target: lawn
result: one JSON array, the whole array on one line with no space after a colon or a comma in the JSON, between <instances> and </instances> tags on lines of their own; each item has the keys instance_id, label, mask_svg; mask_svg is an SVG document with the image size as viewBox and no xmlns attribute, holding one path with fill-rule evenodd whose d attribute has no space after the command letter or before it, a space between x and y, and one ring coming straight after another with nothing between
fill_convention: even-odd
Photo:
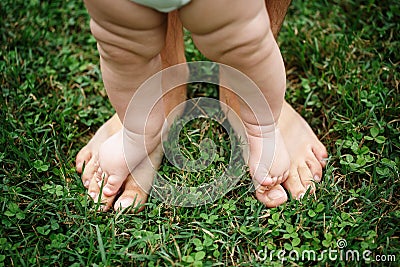
<instances>
[{"instance_id":1,"label":"lawn","mask_svg":"<svg viewBox=\"0 0 400 267\"><path fill-rule=\"evenodd\" d=\"M101 81L95 39L90 35L87 13L81 1L39 1L5 0L0 3L0 87L0 266L279 266L283 264L289 266L398 266L400 261L399 171L400 167L400 98L399 94L400 72L400 5L395 1L293 1L278 40L286 63L288 79L287 99L306 119L326 146L330 155L327 168L315 195L299 201L290 199L285 205L271 209L264 208L249 191L250 179L246 176L224 197L211 204L188 208L167 205L153 196L141 214L96 213L74 167L75 155L91 136L113 113ZM218 96L212 87L198 86L191 89L189 95ZM187 58L191 61L203 59L187 37ZM174 177L176 170L165 161L159 172L166 177ZM208 134L219 140L227 132L216 130ZM213 170L208 167L203 176L212 175ZM188 133L201 124L191 123Z\"/></svg>"}]
</instances>

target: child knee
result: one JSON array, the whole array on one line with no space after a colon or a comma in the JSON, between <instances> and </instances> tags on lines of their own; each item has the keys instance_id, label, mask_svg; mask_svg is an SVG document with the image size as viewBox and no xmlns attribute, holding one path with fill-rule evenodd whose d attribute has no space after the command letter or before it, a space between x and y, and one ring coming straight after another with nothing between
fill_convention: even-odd
<instances>
[{"instance_id":1,"label":"child knee","mask_svg":"<svg viewBox=\"0 0 400 267\"><path fill-rule=\"evenodd\" d=\"M254 64L259 61L265 59L273 50L275 41L268 23L260 23L256 21L253 21L241 28L231 27L234 29L228 30L229 34L226 34L222 37L216 37L215 40L204 40L203 36L197 40L199 48L205 56L211 60L225 64L235 66L238 61L242 65Z\"/></svg>"},{"instance_id":2,"label":"child knee","mask_svg":"<svg viewBox=\"0 0 400 267\"><path fill-rule=\"evenodd\" d=\"M133 35L131 39L128 35L124 36L108 28L107 29L97 23L93 20L91 20L90 27L92 34L97 41L98 49L102 59L109 62L113 62L124 65L129 64L141 63L149 61L159 54L164 45L164 35L162 30L160 30L159 34L155 34L150 38L145 41L143 40L136 40Z\"/></svg>"}]
</instances>

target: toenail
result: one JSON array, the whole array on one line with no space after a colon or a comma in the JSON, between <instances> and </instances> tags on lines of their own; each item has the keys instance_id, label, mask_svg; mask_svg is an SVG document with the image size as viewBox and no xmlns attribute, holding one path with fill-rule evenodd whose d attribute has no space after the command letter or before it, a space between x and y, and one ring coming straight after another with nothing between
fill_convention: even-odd
<instances>
[{"instance_id":1,"label":"toenail","mask_svg":"<svg viewBox=\"0 0 400 267\"><path fill-rule=\"evenodd\" d=\"M108 206L103 204L104 205L100 205L98 209L98 211L103 212L104 212L108 211L109 207Z\"/></svg>"},{"instance_id":2,"label":"toenail","mask_svg":"<svg viewBox=\"0 0 400 267\"><path fill-rule=\"evenodd\" d=\"M87 180L84 182L84 187L88 188L87 187L89 186L90 182L91 181Z\"/></svg>"},{"instance_id":3,"label":"toenail","mask_svg":"<svg viewBox=\"0 0 400 267\"><path fill-rule=\"evenodd\" d=\"M133 200L129 198L125 198L121 200L119 204L120 208L124 209L132 205L133 204Z\"/></svg>"},{"instance_id":4,"label":"toenail","mask_svg":"<svg viewBox=\"0 0 400 267\"><path fill-rule=\"evenodd\" d=\"M276 199L281 198L283 194L282 195L282 191L278 190L272 190L267 193L267 194L269 198L273 200Z\"/></svg>"},{"instance_id":5,"label":"toenail","mask_svg":"<svg viewBox=\"0 0 400 267\"><path fill-rule=\"evenodd\" d=\"M321 179L318 175L316 175L313 177L314 181L315 181L319 182Z\"/></svg>"},{"instance_id":6,"label":"toenail","mask_svg":"<svg viewBox=\"0 0 400 267\"><path fill-rule=\"evenodd\" d=\"M113 192L108 186L105 186L103 189L103 194L111 195Z\"/></svg>"},{"instance_id":7,"label":"toenail","mask_svg":"<svg viewBox=\"0 0 400 267\"><path fill-rule=\"evenodd\" d=\"M324 158L319 161L320 163L323 167L326 166L327 162L328 164L329 158Z\"/></svg>"},{"instance_id":8,"label":"toenail","mask_svg":"<svg viewBox=\"0 0 400 267\"><path fill-rule=\"evenodd\" d=\"M96 197L96 193L94 192L90 192L89 195L92 199L95 199Z\"/></svg>"}]
</instances>

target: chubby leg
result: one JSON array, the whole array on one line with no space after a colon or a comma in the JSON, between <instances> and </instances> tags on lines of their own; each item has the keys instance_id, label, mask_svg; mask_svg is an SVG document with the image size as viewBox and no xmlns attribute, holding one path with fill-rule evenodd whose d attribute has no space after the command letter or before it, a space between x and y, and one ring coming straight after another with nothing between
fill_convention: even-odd
<instances>
[{"instance_id":1,"label":"chubby leg","mask_svg":"<svg viewBox=\"0 0 400 267\"><path fill-rule=\"evenodd\" d=\"M280 190L276 192L274 206L278 205L286 201L287 197L283 189L279 184L283 182L288 175L290 160L281 134L277 122L281 112L286 84L285 70L281 55L269 25L269 20L264 1L259 0L251 1L240 0L236 1L222 0L218 1L206 0L194 0L180 10L180 17L184 26L191 31L194 42L202 53L210 59L230 66L247 75L257 86L260 90L246 92L244 88L236 88L234 83L230 84L234 91L238 90L244 101L239 98L240 114L247 131L250 150L249 164L250 172L257 186L261 185L269 187L279 186ZM272 113L268 115L268 105ZM261 99L266 98L266 102ZM226 11L229 6L229 12Z\"/></svg>"},{"instance_id":2,"label":"chubby leg","mask_svg":"<svg viewBox=\"0 0 400 267\"><path fill-rule=\"evenodd\" d=\"M91 17L91 30L98 43L103 81L110 100L116 111L121 121L126 115L128 105L139 86L150 76L161 70L160 52L164 44L166 25L166 15L125 0L108 1L104 0L87 0L85 3ZM110 197L116 194L131 170L160 144L159 132L164 122L164 117L162 101L155 104L144 98L140 105L133 107L135 114L135 119L126 124L124 129L116 133L103 143L99 151L99 166L98 174L104 181L103 193L105 197ZM156 89L161 97L161 81ZM123 140L128 143L129 149L124 150ZM129 169L125 161L126 157L130 165ZM150 114L147 113L152 107L154 111Z\"/></svg>"},{"instance_id":3,"label":"chubby leg","mask_svg":"<svg viewBox=\"0 0 400 267\"><path fill-rule=\"evenodd\" d=\"M299 199L304 195L309 186L313 187L315 182L319 182L322 177L322 169L326 166L325 159L328 155L325 147L319 140L305 120L286 102L284 102L281 115L279 121L279 126L291 160L289 175L283 185L291 194L295 198ZM275 39L277 37L291 0L266 0L267 9L270 16L271 26ZM220 100L227 104L239 113L240 106L236 95L226 88L220 87ZM281 195L273 192L275 190L282 191L280 187L275 186L261 195L260 192L256 192L266 205L271 207L276 205L276 201L274 197Z\"/></svg>"},{"instance_id":4,"label":"chubby leg","mask_svg":"<svg viewBox=\"0 0 400 267\"><path fill-rule=\"evenodd\" d=\"M85 186L89 190L89 194L96 198L100 192L100 188L96 180L96 173L98 166L98 153L101 146L107 139L122 129L122 124L116 114L111 118L99 129L86 146L81 149L76 158L76 167L78 172L82 174L82 181ZM156 170L160 164L162 159L162 150L158 147L148 156L152 164L148 161L143 161L133 170L132 175L129 175L124 185L120 188L122 193L115 202L114 207L115 210L146 202L148 191L141 187L136 180L147 180L152 181ZM168 13L168 27L165 39L165 44L161 52L162 67L166 68L173 65L185 62L182 25L177 16L177 11ZM181 85L163 96L163 100L165 108L165 115L169 114L175 107L186 99L186 85ZM110 208L115 199L115 195L108 197L103 196L103 210ZM85 163L85 170L81 169Z\"/></svg>"}]
</instances>

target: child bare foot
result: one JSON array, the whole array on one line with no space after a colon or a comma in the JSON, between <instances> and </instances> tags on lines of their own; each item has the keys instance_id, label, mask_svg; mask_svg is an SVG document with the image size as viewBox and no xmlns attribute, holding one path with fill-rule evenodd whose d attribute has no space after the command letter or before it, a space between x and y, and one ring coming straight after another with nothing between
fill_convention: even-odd
<instances>
[{"instance_id":1,"label":"child bare foot","mask_svg":"<svg viewBox=\"0 0 400 267\"><path fill-rule=\"evenodd\" d=\"M98 178L103 182L104 186L102 193L103 193L104 197L110 197L117 194L120 188L130 172L134 170L138 164L147 158L149 153L153 152L155 148L161 144L161 135L152 135L148 136L134 133L128 131L123 128L106 140L101 146L99 152L99 167L97 171ZM156 129L160 129L157 125L149 127L153 127ZM144 185L142 186L149 187Z\"/></svg>"},{"instance_id":2,"label":"child bare foot","mask_svg":"<svg viewBox=\"0 0 400 267\"><path fill-rule=\"evenodd\" d=\"M122 126L118 117L115 113L111 118L98 129L95 134L86 145L79 152L76 157L76 168L78 173L82 173L82 177L81 175L83 185L88 189L90 182L98 168L98 152L102 144L111 136L120 130L121 130Z\"/></svg>"},{"instance_id":3,"label":"child bare foot","mask_svg":"<svg viewBox=\"0 0 400 267\"><path fill-rule=\"evenodd\" d=\"M269 20L264 1L192 0L172 7L167 10L179 9L179 15L184 27L191 31L194 43L205 56L214 61L233 67L248 76L257 87L256 94L251 90L245 90L245 98L251 109L256 109L253 113L247 111L240 114L247 127L249 136L250 150L249 166L254 179L261 185L273 187L284 180L289 166L289 158L281 134L275 127L275 122L279 121L285 92L285 71L282 57L271 30ZM86 5L91 16L91 30L98 43L98 48L101 58L101 66L104 84L111 102L120 118L124 118L128 113L127 109L129 102L141 83L161 69L160 54L166 31L166 14L157 11L167 12L155 2L134 0L133 1L117 0L111 2L106 0L85 0ZM158 137L149 139L148 146L143 145L144 133L135 134L141 127L126 127L130 130L118 132L105 142L99 152L100 168L98 172L104 180L104 195L109 197L116 194L130 168L126 167L125 159L134 168L146 155L146 148L150 153L159 143ZM136 120L140 121L146 113L147 108L141 109L142 104L146 105L148 97L142 97L142 102L132 106L138 108L138 112L130 113L134 115ZM149 129L157 132L160 128L157 122L152 122ZM123 140L130 141L131 148L124 150ZM269 106L271 114L265 115L263 106ZM265 103L260 107L258 103L260 93ZM231 11L226 12L227 5Z\"/></svg>"},{"instance_id":4,"label":"child bare foot","mask_svg":"<svg viewBox=\"0 0 400 267\"><path fill-rule=\"evenodd\" d=\"M98 175L97 171L98 167L98 153L102 144L111 136L122 129L122 125L119 120L118 116L116 114L102 126L99 129L86 146L81 149L76 158L76 167L78 172L82 174L82 181L84 185L88 190L89 195L95 200L98 200L100 189ZM147 161L142 161L128 177L121 188L121 194L116 201L115 200L115 195L101 199L103 205L102 210L105 211L109 209L112 205L115 202L114 207L115 210L124 209L130 206L136 207L139 204L144 204L147 200L148 192L138 185L134 177L140 177L147 180L152 181L156 170L160 165L162 158L162 152L160 146L149 155L149 157L152 164ZM82 168L85 163L85 169Z\"/></svg>"},{"instance_id":5,"label":"child bare foot","mask_svg":"<svg viewBox=\"0 0 400 267\"><path fill-rule=\"evenodd\" d=\"M286 145L290 159L290 170L287 179L282 180L282 185L276 185L273 187L260 186L256 192L256 197L270 208L279 205L285 198L286 194L283 187L290 192L291 196L296 199L301 199L309 188L311 194L315 189L315 182L320 182L322 178L322 171L326 164L326 159L328 156L325 146L321 143L308 124L287 102L284 102L281 115L278 123L281 130L283 139Z\"/></svg>"},{"instance_id":6,"label":"child bare foot","mask_svg":"<svg viewBox=\"0 0 400 267\"><path fill-rule=\"evenodd\" d=\"M289 173L290 159L284 140L279 128L273 132L274 136L263 139L249 135L249 139L250 153L254 153L253 147L257 151L260 147L259 142L261 141L265 143L270 141L270 144L263 144L265 156L260 157L261 161L256 163L252 162L252 155L250 155L249 164L250 170L256 190L256 197L268 207L275 207L280 205L287 201L287 195L281 185L286 180ZM256 172L252 171L253 167L257 167ZM269 154L272 158L268 158Z\"/></svg>"},{"instance_id":7,"label":"child bare foot","mask_svg":"<svg viewBox=\"0 0 400 267\"><path fill-rule=\"evenodd\" d=\"M264 133L255 132L250 128L254 128L254 126L246 126L247 130L250 150L249 166L252 177L259 186L269 187L270 188L278 184L281 184L287 177L289 168L290 160L283 137L279 128L274 129L273 131Z\"/></svg>"},{"instance_id":8,"label":"child bare foot","mask_svg":"<svg viewBox=\"0 0 400 267\"><path fill-rule=\"evenodd\" d=\"M273 186L260 186L255 182L256 189L256 198L269 207L274 207L280 205L288 199L284 188L286 188L294 198L299 199L306 193L307 189L311 186L311 193L313 190L314 182L319 182L322 177L322 169L326 166L325 159L328 155L325 147L319 140L305 120L286 102L284 102L280 118L278 124L285 144L287 149L290 160L290 166L289 173L286 179L279 180ZM220 97L221 101L227 104L236 112L240 112L240 106L236 95L226 89L220 88ZM230 116L229 111L225 110L229 120ZM235 129L234 120L230 120Z\"/></svg>"},{"instance_id":9,"label":"child bare foot","mask_svg":"<svg viewBox=\"0 0 400 267\"><path fill-rule=\"evenodd\" d=\"M135 207L140 204L144 204L147 200L148 195L150 192L156 170L160 166L163 155L162 150L162 146L160 143L148 156L133 169L121 185L117 185L116 188L118 188L116 193L107 194L103 192L109 184L109 179L104 172L96 171L92 179L88 189L90 195L96 202L99 201L103 204L102 210L105 211L110 208L118 192L123 192L115 202L114 207L115 210L121 210L133 205ZM138 211L142 210L141 207Z\"/></svg>"},{"instance_id":10,"label":"child bare foot","mask_svg":"<svg viewBox=\"0 0 400 267\"><path fill-rule=\"evenodd\" d=\"M288 190L293 197L299 199L306 193L308 186L313 186L314 182L319 182L322 177L322 169L326 164L324 160L327 156L326 148L319 140L305 120L285 101L282 111L279 124L282 131L283 140L287 146L291 163L288 178L283 182L283 186ZM85 147L81 149L77 156L76 163L78 172L82 172L82 166L83 162L87 162L82 177L82 181L92 194L98 194L100 190L95 174L97 154L100 146L106 139L121 129L122 126L117 116L115 115L101 127ZM121 190L122 193L115 203L114 209L124 208L141 203L144 204L147 199L147 194L135 181L134 177L142 177L151 180L154 176L154 167L145 163L141 163L128 178ZM287 199L286 193L278 181L275 186L271 186L267 191L265 187L261 187L256 192L256 197L268 207L276 207ZM157 148L149 157L156 168L160 165L162 157L162 151ZM105 211L112 205L114 198L105 199ZM226 91L222 89L221 95L223 102ZM236 105L232 101L235 96L229 96L232 106Z\"/></svg>"}]
</instances>

